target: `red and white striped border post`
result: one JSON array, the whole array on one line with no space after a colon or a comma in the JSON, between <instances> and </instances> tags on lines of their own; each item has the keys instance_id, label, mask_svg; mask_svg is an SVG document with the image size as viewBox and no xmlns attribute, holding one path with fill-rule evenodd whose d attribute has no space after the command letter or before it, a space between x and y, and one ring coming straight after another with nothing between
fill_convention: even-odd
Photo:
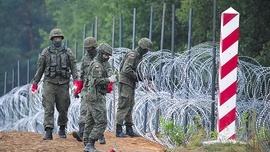
<instances>
[{"instance_id":1,"label":"red and white striped border post","mask_svg":"<svg viewBox=\"0 0 270 152\"><path fill-rule=\"evenodd\" d=\"M236 128L235 124L236 116L236 101L237 79L237 75L238 53L238 48L239 26L239 18L240 14L231 7L222 13L221 20L220 46L219 82L218 107L218 121L217 125L218 137L219 140L235 140Z\"/></svg>"}]
</instances>

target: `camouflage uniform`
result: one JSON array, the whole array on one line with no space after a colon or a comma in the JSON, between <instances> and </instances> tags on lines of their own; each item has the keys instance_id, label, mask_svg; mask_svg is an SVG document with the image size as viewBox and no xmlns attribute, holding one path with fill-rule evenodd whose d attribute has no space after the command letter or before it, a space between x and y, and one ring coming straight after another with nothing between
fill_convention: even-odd
<instances>
[{"instance_id":1,"label":"camouflage uniform","mask_svg":"<svg viewBox=\"0 0 270 152\"><path fill-rule=\"evenodd\" d=\"M82 141L82 137L84 129L85 122L85 118L87 111L87 99L85 95L86 95L88 89L87 84L87 79L88 69L90 64L93 60L97 53L96 46L97 48L97 42L95 38L93 37L86 37L84 41L84 47L87 51L87 54L84 56L82 61L80 75L80 79L84 81L84 82L81 94L82 94L80 110L79 125L79 132L77 138L78 141ZM91 49L88 49L89 48Z\"/></svg>"},{"instance_id":2,"label":"camouflage uniform","mask_svg":"<svg viewBox=\"0 0 270 152\"><path fill-rule=\"evenodd\" d=\"M68 109L70 104L69 85L71 74L74 80L78 78L78 76L75 56L73 55L71 50L61 45L56 47L55 45L51 45L43 50L39 57L38 61L38 65L36 73L33 79L33 83L38 84L41 79L44 73L43 85L42 104L44 108L44 122L43 124L47 135L49 129L49 141L52 139L51 132L54 127L54 103L56 106L56 108L59 113L58 118L58 122L57 123L60 127L59 132L60 138L66 138L65 128L68 120L67 113L68 115ZM64 38L60 29L53 29L51 33L56 32L56 37L62 36ZM52 40L54 36L50 34L50 39ZM48 139L45 135L44 140ZM57 35L57 32L60 32L60 35Z\"/></svg>"},{"instance_id":3,"label":"camouflage uniform","mask_svg":"<svg viewBox=\"0 0 270 152\"><path fill-rule=\"evenodd\" d=\"M82 96L80 109L81 109L80 111L79 124L85 124L85 119L87 111L87 104L90 102L86 101L88 99L84 96L87 94L88 87L87 84L88 84L87 80L87 76L89 65L89 64L94 60L88 57L90 56L83 58L83 64L82 62L81 68L84 74L81 73L81 75L84 75L84 81L85 79L84 83L85 81L82 91ZM107 72L107 76L110 77L113 73L112 69L109 63L110 62L104 62L103 65Z\"/></svg>"},{"instance_id":4,"label":"camouflage uniform","mask_svg":"<svg viewBox=\"0 0 270 152\"><path fill-rule=\"evenodd\" d=\"M133 132L132 127L133 123L132 118L132 111L135 103L134 101L136 82L138 82L137 78L137 74L136 70L138 65L141 60L143 55L152 47L152 43L149 39L145 38L142 38L139 42L139 47L127 53L124 58L121 65L120 66L119 75L120 73L119 86L118 84L119 94L118 105L116 119L116 135L117 137L121 137L138 136ZM122 128L123 125L126 125L126 134L123 133Z\"/></svg>"},{"instance_id":5,"label":"camouflage uniform","mask_svg":"<svg viewBox=\"0 0 270 152\"><path fill-rule=\"evenodd\" d=\"M119 90L119 99L118 104L117 119L117 123L121 125L124 125L124 120L126 124L132 124L132 118L131 116L132 108L134 105L134 100L135 90L137 79L136 69L138 65L142 58L142 56L135 50L131 50L133 51L128 52L125 57L123 61L123 64L120 70L120 76L118 88Z\"/></svg>"},{"instance_id":6,"label":"camouflage uniform","mask_svg":"<svg viewBox=\"0 0 270 152\"><path fill-rule=\"evenodd\" d=\"M98 50L98 54L95 58L90 64L88 72L88 91L86 96L87 100L87 113L85 121L85 127L83 135L84 142L85 146L86 144L85 151L88 151L95 150L94 144L98 139L104 132L106 128L107 124L106 105L106 98L107 88L110 81L108 77L109 73L111 76L112 70L110 67L108 62L103 60L103 54L107 53L105 49L109 49L108 54L111 55L112 53L112 48L107 44L103 43L99 45Z\"/></svg>"},{"instance_id":7,"label":"camouflage uniform","mask_svg":"<svg viewBox=\"0 0 270 152\"><path fill-rule=\"evenodd\" d=\"M80 79L85 81L84 82L83 88L81 94L82 94L80 110L79 124L84 124L86 114L87 110L87 104L85 95L87 92L87 81L86 83L88 70L90 64L93 60L94 59L90 57L88 53L83 57L83 58L82 62L81 67Z\"/></svg>"},{"instance_id":8,"label":"camouflage uniform","mask_svg":"<svg viewBox=\"0 0 270 152\"><path fill-rule=\"evenodd\" d=\"M87 37L84 41L84 47L87 51L87 53L83 58L81 66L80 76L80 80L83 80L83 87L81 91L82 96L81 99L80 113L79 120L79 131L74 132L72 133L73 137L77 139L78 141L82 141L85 124L85 118L87 113L87 109L89 102L86 97L87 92L88 88L88 81L87 76L89 68L90 63L92 62L97 53L96 46L97 48L97 42L95 38L93 37ZM103 134L99 139L100 144L106 144L105 138ZM110 64L108 62L104 62L105 69L110 70L111 68ZM113 72L109 72L107 76L111 76Z\"/></svg>"},{"instance_id":9,"label":"camouflage uniform","mask_svg":"<svg viewBox=\"0 0 270 152\"><path fill-rule=\"evenodd\" d=\"M94 56L90 56L90 55L88 52L83 58L81 66L80 79L81 80L83 80L83 87L81 91L81 96L82 94L81 101L80 111L79 122L79 131L76 131L72 133L73 137L77 139L77 141L82 141L84 128L85 126L85 119L87 111L87 100L86 96L88 88L86 84L87 84L87 77L88 69L90 64L93 60ZM91 51L95 51L97 50L93 50Z\"/></svg>"}]
</instances>

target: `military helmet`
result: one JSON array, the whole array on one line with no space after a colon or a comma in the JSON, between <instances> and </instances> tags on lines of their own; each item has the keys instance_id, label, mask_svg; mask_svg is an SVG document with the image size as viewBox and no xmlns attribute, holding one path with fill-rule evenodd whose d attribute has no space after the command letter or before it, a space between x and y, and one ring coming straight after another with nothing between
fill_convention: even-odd
<instances>
[{"instance_id":1,"label":"military helmet","mask_svg":"<svg viewBox=\"0 0 270 152\"><path fill-rule=\"evenodd\" d=\"M62 29L52 29L50 33L50 37L49 38L51 41L53 37L62 37L63 40L64 38L64 36L61 30Z\"/></svg>"},{"instance_id":2,"label":"military helmet","mask_svg":"<svg viewBox=\"0 0 270 152\"><path fill-rule=\"evenodd\" d=\"M112 49L113 50L111 46L109 44L105 43L101 43L98 47L97 50L102 53L107 54L109 54L111 57L112 53Z\"/></svg>"},{"instance_id":3,"label":"military helmet","mask_svg":"<svg viewBox=\"0 0 270 152\"><path fill-rule=\"evenodd\" d=\"M95 47L96 48L97 46L97 42L95 38L93 37L88 37L84 39L84 44L83 42L84 48L89 47Z\"/></svg>"},{"instance_id":4,"label":"military helmet","mask_svg":"<svg viewBox=\"0 0 270 152\"><path fill-rule=\"evenodd\" d=\"M152 45L153 45L151 40L147 38L143 38L139 40L138 44L142 49L146 49L151 50L152 49Z\"/></svg>"}]
</instances>

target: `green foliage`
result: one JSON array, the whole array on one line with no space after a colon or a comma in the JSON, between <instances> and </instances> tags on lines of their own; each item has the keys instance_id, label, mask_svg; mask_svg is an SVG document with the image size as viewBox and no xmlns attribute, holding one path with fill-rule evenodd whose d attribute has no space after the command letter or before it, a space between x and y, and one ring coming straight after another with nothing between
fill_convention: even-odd
<instances>
[{"instance_id":1,"label":"green foliage","mask_svg":"<svg viewBox=\"0 0 270 152\"><path fill-rule=\"evenodd\" d=\"M49 39L49 35L50 31L48 32L44 31L43 29L39 29L39 33L43 39L43 43L41 43L40 47L41 49L47 47L51 42Z\"/></svg>"},{"instance_id":2,"label":"green foliage","mask_svg":"<svg viewBox=\"0 0 270 152\"><path fill-rule=\"evenodd\" d=\"M202 145L202 141L208 138L206 134L206 130L202 127L202 123L199 121L199 117L198 116L194 116L193 118L194 126L189 126L183 127L185 126L180 126L176 125L174 121L172 120L165 121L165 119L161 117L160 122L161 122L161 126L163 131L161 135L164 137L168 137L175 145L180 146L189 146L189 148L196 147L198 147Z\"/></svg>"},{"instance_id":3,"label":"green foliage","mask_svg":"<svg viewBox=\"0 0 270 152\"><path fill-rule=\"evenodd\" d=\"M194 123L193 127L187 126L185 131L185 126L177 126L173 120L166 121L162 116L160 120L162 131L162 137L166 137L170 139L176 146L176 147L172 149L167 150L171 152L182 151L199 152L197 151L204 152L214 152L218 151L223 152L263 152L261 145L258 143L261 141L267 142L270 138L269 134L266 134L267 130L261 126L259 133L255 134L253 126L250 126L253 131L254 136L251 136L251 139L247 143L239 142L234 143L230 142L224 143L220 143L204 144L203 141L209 141L210 143L208 136L206 135L206 131L201 122L199 116L195 116L191 119ZM250 116L251 116L255 119L254 115L255 111L249 112L251 111L246 111L241 117L243 123L247 122ZM216 140L218 135L216 131L211 132L211 136L210 140ZM240 128L241 132L242 130L247 128Z\"/></svg>"},{"instance_id":4,"label":"green foliage","mask_svg":"<svg viewBox=\"0 0 270 152\"><path fill-rule=\"evenodd\" d=\"M211 131L210 135L211 133L211 139L217 139L218 134L219 133L215 131Z\"/></svg>"},{"instance_id":5,"label":"green foliage","mask_svg":"<svg viewBox=\"0 0 270 152\"><path fill-rule=\"evenodd\" d=\"M79 42L79 48L83 47L82 46L82 41L83 27L86 26L87 28L86 33L86 37L91 35L97 38L99 43L104 42L111 44L112 26L114 16L115 18L115 46L118 47L119 45L120 15L121 13L123 25L122 23L122 47L132 48L133 21L133 17L134 9L136 9L136 31L135 44L141 37L149 37L150 19L151 6L153 6L153 20L154 18L153 25L152 37L154 44L154 50L158 50L160 46L161 27L162 21L163 1L150 1L136 0L138 1L130 0L129 1L123 0L115 0L107 1L103 0L99 1L89 0L67 1L63 4L61 0L46 0L46 4L48 5L48 9L53 11L54 17L54 21L58 22L57 26L62 29L65 35L71 40L71 44L74 44L74 42ZM171 20L172 16L171 14L172 4L175 4L175 8L179 7L179 2L167 1L166 4L165 31L164 48L167 49L171 47ZM181 45L186 42L176 37L176 50L180 51ZM98 23L98 35L92 33L96 32L94 27L96 19ZM178 37L181 35L178 28L175 28L176 32L175 36ZM73 12L71 16L66 16L67 7L69 12ZM176 19L176 25L178 22Z\"/></svg>"},{"instance_id":6,"label":"green foliage","mask_svg":"<svg viewBox=\"0 0 270 152\"><path fill-rule=\"evenodd\" d=\"M162 136L166 136L170 138L176 145L181 145L185 143L186 139L186 137L184 133L184 128L176 125L174 123L172 120L166 121L165 122L164 118L161 118L161 122L163 131Z\"/></svg>"},{"instance_id":7,"label":"green foliage","mask_svg":"<svg viewBox=\"0 0 270 152\"><path fill-rule=\"evenodd\" d=\"M116 22L114 31L115 35L114 43L116 48L120 46L120 26L120 13L122 16L122 47L132 48L133 24L133 13L136 8L136 25L135 44L141 37L149 37L151 7L153 7L153 15L152 36L154 51L159 50L161 46L161 34L162 24L163 4L166 4L164 28L163 49L171 49L172 25L172 17L175 18L174 48L176 52L184 52L187 47L188 40L189 12L192 7L193 12L192 17L192 32L191 47L199 43L213 40L213 32L216 33L215 41L219 42L220 19L221 13L230 7L232 7L240 13L239 55L244 55L252 57L259 61L264 66L269 66L268 58L270 57L270 45L269 41L270 29L268 24L270 21L269 17L270 13L269 9L270 3L261 0L241 1L230 0L224 1L217 1L216 22L213 24L213 1L207 0L203 1L199 0L179 0L181 1L169 0L164 1L158 0L98 0L52 0L30 1L26 4L24 1L12 0L0 0L0 6L1 10L0 31L1 37L0 46L5 49L0 49L0 52L8 51L16 47L16 53L10 54L10 58L15 58L15 60L25 60L31 58L36 58L36 56L30 56L32 51L38 53L49 44L48 37L49 33L52 28L61 28L65 36L65 40L68 40L69 47L73 50L75 43L78 43L78 49L83 50L82 43L85 36L95 36L99 43L105 42L111 44L112 42L112 25L114 17ZM0 69L0 78L2 78L4 71L14 68L12 64L7 62L6 67ZM172 15L173 4L175 6L176 16ZM97 32L95 31L95 20L98 24ZM78 50L78 56L82 57L82 52ZM216 31L213 31L213 25L216 25ZM86 32L84 37L84 27L86 27ZM15 54L21 55L17 59Z\"/></svg>"},{"instance_id":8,"label":"green foliage","mask_svg":"<svg viewBox=\"0 0 270 152\"><path fill-rule=\"evenodd\" d=\"M16 86L18 85L17 78L14 83L12 80L12 74L16 78L17 76L18 67L17 64L19 60L20 66L20 85L26 84L27 80L27 63L29 59L30 65L30 79L31 79L36 68L36 64L37 56L40 51L40 45L43 40L39 33L39 29L43 29L45 31L49 30L54 23L51 19L51 13L46 11L46 6L44 0L32 1L27 2L20 0L0 0L1 17L0 24L0 45L1 65L5 65L0 68L0 90L1 94L3 93L4 79L4 73L7 72L7 92L12 89L12 83Z\"/></svg>"},{"instance_id":9,"label":"green foliage","mask_svg":"<svg viewBox=\"0 0 270 152\"><path fill-rule=\"evenodd\" d=\"M257 150L252 147L249 147L251 146L247 144L235 143L217 143L215 144L207 145L203 147L203 152L255 152L253 151L259 152L261 151L255 151Z\"/></svg>"},{"instance_id":10,"label":"green foliage","mask_svg":"<svg viewBox=\"0 0 270 152\"><path fill-rule=\"evenodd\" d=\"M270 55L269 51L270 45L270 41L265 43L264 43L262 47L262 50L260 51L260 55L259 55L254 58L263 66L269 66L269 61Z\"/></svg>"},{"instance_id":11,"label":"green foliage","mask_svg":"<svg viewBox=\"0 0 270 152\"><path fill-rule=\"evenodd\" d=\"M246 126L246 123L248 123L248 119L250 115L250 112L247 110L246 110L241 117L241 119L242 125L237 128L237 132L240 134L244 134L242 133L246 130L244 129L248 129L244 126Z\"/></svg>"},{"instance_id":12,"label":"green foliage","mask_svg":"<svg viewBox=\"0 0 270 152\"><path fill-rule=\"evenodd\" d=\"M213 23L212 19L213 1L205 0L206 1L194 0L184 0L181 2L182 6L181 4L182 7L178 10L177 15L178 20L182 21L184 30L188 31L190 9L192 9L192 31L193 29L192 36L192 44L195 45L202 42L211 41L212 39L212 27Z\"/></svg>"}]
</instances>

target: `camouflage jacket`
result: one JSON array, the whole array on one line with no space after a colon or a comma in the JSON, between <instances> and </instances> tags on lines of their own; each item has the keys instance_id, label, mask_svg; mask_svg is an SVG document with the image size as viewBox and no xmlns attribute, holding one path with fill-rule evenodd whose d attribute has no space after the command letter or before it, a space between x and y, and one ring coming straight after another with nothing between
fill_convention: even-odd
<instances>
[{"instance_id":1,"label":"camouflage jacket","mask_svg":"<svg viewBox=\"0 0 270 152\"><path fill-rule=\"evenodd\" d=\"M39 56L37 64L37 70L33 80L36 84L37 83L41 80L43 73L44 75L44 81L56 84L65 84L70 82L70 78L72 74L73 79L78 79L78 76L75 56L73 55L71 50L69 48L63 47L60 51L53 48L55 47L51 46L46 48L45 48Z\"/></svg>"},{"instance_id":2,"label":"camouflage jacket","mask_svg":"<svg viewBox=\"0 0 270 152\"><path fill-rule=\"evenodd\" d=\"M82 62L80 69L80 80L84 81L82 92L86 92L87 90L87 79L88 69L90 64L93 60L95 58L91 58L88 53L83 57Z\"/></svg>"},{"instance_id":3,"label":"camouflage jacket","mask_svg":"<svg viewBox=\"0 0 270 152\"><path fill-rule=\"evenodd\" d=\"M125 56L120 66L119 72L120 76L119 82L122 83L126 84L132 87L133 89L135 86L136 81L137 83L137 75L136 70L138 65L142 58L140 54L135 50L131 50L133 51L128 52Z\"/></svg>"},{"instance_id":4,"label":"camouflage jacket","mask_svg":"<svg viewBox=\"0 0 270 152\"><path fill-rule=\"evenodd\" d=\"M102 63L99 61L95 59L90 63L90 65L88 71L87 78L88 94L95 97L99 95L106 95L107 91L108 84L109 82L108 77L112 75L113 73L112 69L109 63L110 62L106 62Z\"/></svg>"},{"instance_id":5,"label":"camouflage jacket","mask_svg":"<svg viewBox=\"0 0 270 152\"><path fill-rule=\"evenodd\" d=\"M80 80L84 81L84 85L82 91L82 92L86 92L88 87L88 76L87 76L90 64L93 60L95 58L91 58L88 53L83 57L83 58L81 66L80 75ZM104 65L104 66L107 71L107 75L108 77L112 75L113 73L113 71L109 63L110 62L106 62L102 64Z\"/></svg>"}]
</instances>

